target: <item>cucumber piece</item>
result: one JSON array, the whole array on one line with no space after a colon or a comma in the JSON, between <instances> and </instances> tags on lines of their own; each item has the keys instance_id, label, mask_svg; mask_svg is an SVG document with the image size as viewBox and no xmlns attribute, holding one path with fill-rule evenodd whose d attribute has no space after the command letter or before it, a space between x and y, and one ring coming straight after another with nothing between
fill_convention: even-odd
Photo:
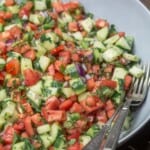
<instances>
[{"instance_id":1,"label":"cucumber piece","mask_svg":"<svg viewBox=\"0 0 150 150\"><path fill-rule=\"evenodd\" d=\"M62 33L62 37L64 41L74 41L74 39L67 33Z\"/></svg>"},{"instance_id":2,"label":"cucumber piece","mask_svg":"<svg viewBox=\"0 0 150 150\"><path fill-rule=\"evenodd\" d=\"M61 17L63 23L66 24L70 22L72 22L72 16L67 12L62 12Z\"/></svg>"},{"instance_id":3,"label":"cucumber piece","mask_svg":"<svg viewBox=\"0 0 150 150\"><path fill-rule=\"evenodd\" d=\"M72 33L72 36L76 39L74 40L82 41L83 40L83 36L82 36L81 32L74 32L76 33Z\"/></svg>"},{"instance_id":4,"label":"cucumber piece","mask_svg":"<svg viewBox=\"0 0 150 150\"><path fill-rule=\"evenodd\" d=\"M51 142L54 143L59 133L61 128L60 127L58 124L59 123L53 123L51 126L51 131L50 132L51 138Z\"/></svg>"},{"instance_id":5,"label":"cucumber piece","mask_svg":"<svg viewBox=\"0 0 150 150\"><path fill-rule=\"evenodd\" d=\"M122 53L122 51L121 50L114 47L112 48L111 48L107 50L103 53L103 59L107 62L112 62L118 58L118 55L119 57Z\"/></svg>"},{"instance_id":6,"label":"cucumber piece","mask_svg":"<svg viewBox=\"0 0 150 150\"><path fill-rule=\"evenodd\" d=\"M7 96L6 90L5 89L1 89L3 90L0 90L0 101L4 100Z\"/></svg>"},{"instance_id":7,"label":"cucumber piece","mask_svg":"<svg viewBox=\"0 0 150 150\"><path fill-rule=\"evenodd\" d=\"M36 10L43 11L41 10L46 10L47 9L46 0L34 0L34 9Z\"/></svg>"},{"instance_id":8,"label":"cucumber piece","mask_svg":"<svg viewBox=\"0 0 150 150\"><path fill-rule=\"evenodd\" d=\"M89 17L79 23L81 24L81 25L85 31L90 32L92 29L94 25L94 21Z\"/></svg>"},{"instance_id":9,"label":"cucumber piece","mask_svg":"<svg viewBox=\"0 0 150 150\"><path fill-rule=\"evenodd\" d=\"M103 54L101 52L100 53L98 49L94 49L94 54L93 52L94 57L94 61L95 63L99 63L103 61Z\"/></svg>"},{"instance_id":10,"label":"cucumber piece","mask_svg":"<svg viewBox=\"0 0 150 150\"><path fill-rule=\"evenodd\" d=\"M60 95L59 94L59 88L55 87L48 87L44 89L43 94L45 97L56 96Z\"/></svg>"},{"instance_id":11,"label":"cucumber piece","mask_svg":"<svg viewBox=\"0 0 150 150\"><path fill-rule=\"evenodd\" d=\"M7 57L7 62L11 60L12 59L16 58L17 59L21 58L21 55L19 53L15 52L11 52L13 51L7 53L8 59Z\"/></svg>"},{"instance_id":12,"label":"cucumber piece","mask_svg":"<svg viewBox=\"0 0 150 150\"><path fill-rule=\"evenodd\" d=\"M39 136L41 137L40 138L44 147L44 148L48 148L52 143L51 139L53 138L48 134L43 134Z\"/></svg>"},{"instance_id":13,"label":"cucumber piece","mask_svg":"<svg viewBox=\"0 0 150 150\"><path fill-rule=\"evenodd\" d=\"M52 32L48 32L50 33L46 33L46 37L49 38L50 38L51 41L55 43L57 43L59 41L59 37L54 33Z\"/></svg>"},{"instance_id":14,"label":"cucumber piece","mask_svg":"<svg viewBox=\"0 0 150 150\"><path fill-rule=\"evenodd\" d=\"M79 75L75 64L71 64L67 65L67 66L65 70L65 74L68 74L69 75L73 78L79 77Z\"/></svg>"},{"instance_id":15,"label":"cucumber piece","mask_svg":"<svg viewBox=\"0 0 150 150\"><path fill-rule=\"evenodd\" d=\"M134 43L134 37L132 36L127 36L125 37L127 41L131 48L133 47Z\"/></svg>"},{"instance_id":16,"label":"cucumber piece","mask_svg":"<svg viewBox=\"0 0 150 150\"><path fill-rule=\"evenodd\" d=\"M40 56L39 63L41 69L44 73L46 71L48 66L49 66L50 62L50 59L46 56Z\"/></svg>"},{"instance_id":17,"label":"cucumber piece","mask_svg":"<svg viewBox=\"0 0 150 150\"><path fill-rule=\"evenodd\" d=\"M129 69L129 73L135 77L140 78L144 73L144 72L141 68L137 66L133 66L133 67Z\"/></svg>"},{"instance_id":18,"label":"cucumber piece","mask_svg":"<svg viewBox=\"0 0 150 150\"><path fill-rule=\"evenodd\" d=\"M103 43L99 41L95 41L93 45L93 48L97 48L101 50L101 51L105 51L106 49L106 48Z\"/></svg>"},{"instance_id":19,"label":"cucumber piece","mask_svg":"<svg viewBox=\"0 0 150 150\"><path fill-rule=\"evenodd\" d=\"M141 59L137 56L132 54L126 53L125 54L124 52L123 57L127 60L135 62L137 62Z\"/></svg>"},{"instance_id":20,"label":"cucumber piece","mask_svg":"<svg viewBox=\"0 0 150 150\"><path fill-rule=\"evenodd\" d=\"M107 27L105 27L103 28L99 30L98 30L97 34L97 38L99 41L103 41L106 40L107 37L109 33L109 28Z\"/></svg>"},{"instance_id":21,"label":"cucumber piece","mask_svg":"<svg viewBox=\"0 0 150 150\"><path fill-rule=\"evenodd\" d=\"M43 134L51 131L49 130L51 129L49 124L43 124L45 125L38 126L37 129L38 134Z\"/></svg>"},{"instance_id":22,"label":"cucumber piece","mask_svg":"<svg viewBox=\"0 0 150 150\"><path fill-rule=\"evenodd\" d=\"M37 50L36 56L39 57L45 55L45 54L47 51L48 50L44 47L43 47L42 43L38 40L35 41L36 46L36 50Z\"/></svg>"},{"instance_id":23,"label":"cucumber piece","mask_svg":"<svg viewBox=\"0 0 150 150\"><path fill-rule=\"evenodd\" d=\"M2 24L0 24L0 32L3 32L4 30L4 25Z\"/></svg>"},{"instance_id":24,"label":"cucumber piece","mask_svg":"<svg viewBox=\"0 0 150 150\"><path fill-rule=\"evenodd\" d=\"M0 58L0 71L4 69L6 62L3 58Z\"/></svg>"},{"instance_id":25,"label":"cucumber piece","mask_svg":"<svg viewBox=\"0 0 150 150\"><path fill-rule=\"evenodd\" d=\"M118 67L116 67L113 74L112 79L114 80L119 79L123 79L123 81L125 77L128 73L128 71L126 69Z\"/></svg>"},{"instance_id":26,"label":"cucumber piece","mask_svg":"<svg viewBox=\"0 0 150 150\"><path fill-rule=\"evenodd\" d=\"M131 51L131 48L127 41L124 37L122 37L116 42L116 46L120 47L126 50Z\"/></svg>"},{"instance_id":27,"label":"cucumber piece","mask_svg":"<svg viewBox=\"0 0 150 150\"><path fill-rule=\"evenodd\" d=\"M118 35L115 35L111 37L104 41L104 44L109 45L111 45L117 42L120 38L121 37L117 34Z\"/></svg>"},{"instance_id":28,"label":"cucumber piece","mask_svg":"<svg viewBox=\"0 0 150 150\"><path fill-rule=\"evenodd\" d=\"M91 137L92 139L100 130L100 129L99 125L95 124L93 125L87 130L86 135Z\"/></svg>"},{"instance_id":29,"label":"cucumber piece","mask_svg":"<svg viewBox=\"0 0 150 150\"><path fill-rule=\"evenodd\" d=\"M86 92L81 94L78 96L78 101L80 102L87 99L90 95L91 97L91 93L90 92Z\"/></svg>"},{"instance_id":30,"label":"cucumber piece","mask_svg":"<svg viewBox=\"0 0 150 150\"><path fill-rule=\"evenodd\" d=\"M12 150L25 150L26 145L25 142L19 142L17 143L12 146Z\"/></svg>"},{"instance_id":31,"label":"cucumber piece","mask_svg":"<svg viewBox=\"0 0 150 150\"><path fill-rule=\"evenodd\" d=\"M20 9L19 6L20 5L12 5L14 6L9 6L8 5L7 10L13 14L18 14Z\"/></svg>"},{"instance_id":32,"label":"cucumber piece","mask_svg":"<svg viewBox=\"0 0 150 150\"><path fill-rule=\"evenodd\" d=\"M33 69L32 64L32 63L31 59L26 58L22 57L21 60L21 71L23 75L23 71L27 69Z\"/></svg>"},{"instance_id":33,"label":"cucumber piece","mask_svg":"<svg viewBox=\"0 0 150 150\"><path fill-rule=\"evenodd\" d=\"M2 129L6 122L4 118L4 116L3 118L0 114L0 131Z\"/></svg>"},{"instance_id":34,"label":"cucumber piece","mask_svg":"<svg viewBox=\"0 0 150 150\"><path fill-rule=\"evenodd\" d=\"M4 29L5 31L9 30L14 27L16 26L20 28L22 28L22 24L18 23L19 24L13 24L5 26Z\"/></svg>"},{"instance_id":35,"label":"cucumber piece","mask_svg":"<svg viewBox=\"0 0 150 150\"><path fill-rule=\"evenodd\" d=\"M85 82L84 84L81 78L78 78L70 80L70 82L69 82L71 86L77 95L78 95L86 91L86 89Z\"/></svg>"},{"instance_id":36,"label":"cucumber piece","mask_svg":"<svg viewBox=\"0 0 150 150\"><path fill-rule=\"evenodd\" d=\"M62 91L64 95L68 98L75 95L75 93L72 88L68 88L70 87L66 88L62 88Z\"/></svg>"},{"instance_id":37,"label":"cucumber piece","mask_svg":"<svg viewBox=\"0 0 150 150\"><path fill-rule=\"evenodd\" d=\"M41 25L44 21L44 17L42 15L38 14L30 14L29 19L29 21L37 25Z\"/></svg>"},{"instance_id":38,"label":"cucumber piece","mask_svg":"<svg viewBox=\"0 0 150 150\"><path fill-rule=\"evenodd\" d=\"M44 80L44 87L46 88L47 87L51 87L53 81L53 77L51 76L45 76L41 78Z\"/></svg>"},{"instance_id":39,"label":"cucumber piece","mask_svg":"<svg viewBox=\"0 0 150 150\"><path fill-rule=\"evenodd\" d=\"M120 105L124 99L125 93L123 90L122 92L117 93L119 92L114 93L113 97L112 95L112 100L114 101L116 105Z\"/></svg>"},{"instance_id":40,"label":"cucumber piece","mask_svg":"<svg viewBox=\"0 0 150 150\"><path fill-rule=\"evenodd\" d=\"M43 86L42 81L38 81L35 85L31 86L30 86L29 90L30 90L36 94L39 95L43 94L42 93L42 88Z\"/></svg>"},{"instance_id":41,"label":"cucumber piece","mask_svg":"<svg viewBox=\"0 0 150 150\"><path fill-rule=\"evenodd\" d=\"M57 45L53 42L51 42L47 40L48 41L44 41L43 44L42 44L45 49L50 50L54 49L56 46Z\"/></svg>"},{"instance_id":42,"label":"cucumber piece","mask_svg":"<svg viewBox=\"0 0 150 150\"><path fill-rule=\"evenodd\" d=\"M84 135L80 137L80 143L84 146L88 144L91 140L91 137L86 135Z\"/></svg>"},{"instance_id":43,"label":"cucumber piece","mask_svg":"<svg viewBox=\"0 0 150 150\"><path fill-rule=\"evenodd\" d=\"M67 142L64 136L65 135L61 135L57 137L54 144L54 149L57 150L66 150L67 148L67 143L66 145Z\"/></svg>"}]
</instances>

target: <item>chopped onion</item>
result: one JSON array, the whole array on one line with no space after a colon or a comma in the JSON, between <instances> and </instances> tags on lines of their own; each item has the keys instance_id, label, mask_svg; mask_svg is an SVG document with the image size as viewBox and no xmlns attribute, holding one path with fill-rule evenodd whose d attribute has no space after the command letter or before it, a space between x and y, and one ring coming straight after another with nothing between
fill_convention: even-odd
<instances>
[{"instance_id":1,"label":"chopped onion","mask_svg":"<svg viewBox=\"0 0 150 150\"><path fill-rule=\"evenodd\" d=\"M86 74L85 77L88 81L91 77L89 74Z\"/></svg>"},{"instance_id":2,"label":"chopped onion","mask_svg":"<svg viewBox=\"0 0 150 150\"><path fill-rule=\"evenodd\" d=\"M83 65L77 64L76 63L76 67L78 72L80 76L85 76L85 71L83 67L81 66Z\"/></svg>"}]
</instances>

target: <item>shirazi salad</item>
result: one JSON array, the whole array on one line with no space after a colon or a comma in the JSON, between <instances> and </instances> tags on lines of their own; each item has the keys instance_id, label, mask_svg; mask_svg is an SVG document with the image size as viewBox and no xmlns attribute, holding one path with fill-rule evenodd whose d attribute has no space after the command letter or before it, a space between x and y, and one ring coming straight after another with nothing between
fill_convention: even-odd
<instances>
[{"instance_id":1,"label":"shirazi salad","mask_svg":"<svg viewBox=\"0 0 150 150\"><path fill-rule=\"evenodd\" d=\"M129 88L132 81L133 77L137 78L142 76L143 72L137 64L140 60L137 56L132 54L133 44L133 37L127 35L123 32L118 32L114 25L110 25L105 19L94 19L92 14L85 11L82 5L76 1L63 2L59 0L37 0L31 1L23 0L18 3L14 0L2 0L0 7L0 150L80 150L90 141L113 114L118 105L121 103L126 92Z\"/></svg>"}]
</instances>

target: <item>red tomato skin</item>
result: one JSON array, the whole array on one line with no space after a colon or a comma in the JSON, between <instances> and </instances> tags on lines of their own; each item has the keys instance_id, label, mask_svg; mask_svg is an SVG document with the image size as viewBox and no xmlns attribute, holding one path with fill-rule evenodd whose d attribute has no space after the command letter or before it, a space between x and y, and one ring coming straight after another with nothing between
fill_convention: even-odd
<instances>
[{"instance_id":1,"label":"red tomato skin","mask_svg":"<svg viewBox=\"0 0 150 150\"><path fill-rule=\"evenodd\" d=\"M24 72L25 84L27 86L31 86L35 84L39 81L41 77L40 73L34 70L30 69L28 69L24 70L23 74Z\"/></svg>"},{"instance_id":2,"label":"red tomato skin","mask_svg":"<svg viewBox=\"0 0 150 150\"><path fill-rule=\"evenodd\" d=\"M73 105L73 100L72 102L69 98L68 100L66 100L60 104L59 109L62 110L69 110L72 105Z\"/></svg>"},{"instance_id":3,"label":"red tomato skin","mask_svg":"<svg viewBox=\"0 0 150 150\"><path fill-rule=\"evenodd\" d=\"M32 124L31 120L32 122L31 117L26 117L24 120L25 129L27 133L29 136L33 136L34 135L34 131L32 125Z\"/></svg>"},{"instance_id":4,"label":"red tomato skin","mask_svg":"<svg viewBox=\"0 0 150 150\"><path fill-rule=\"evenodd\" d=\"M15 4L15 1L13 0L5 0L5 5L7 6L11 6Z\"/></svg>"},{"instance_id":5,"label":"red tomato skin","mask_svg":"<svg viewBox=\"0 0 150 150\"><path fill-rule=\"evenodd\" d=\"M79 103L75 102L70 109L70 112L74 112L81 113L83 112L83 108L82 107Z\"/></svg>"},{"instance_id":6,"label":"red tomato skin","mask_svg":"<svg viewBox=\"0 0 150 150\"><path fill-rule=\"evenodd\" d=\"M60 81L64 81L64 75L63 74L59 72L55 72L54 77L55 80Z\"/></svg>"},{"instance_id":7,"label":"red tomato skin","mask_svg":"<svg viewBox=\"0 0 150 150\"><path fill-rule=\"evenodd\" d=\"M33 60L36 58L36 54L34 50L29 50L31 51L27 51L24 55L25 57L30 59Z\"/></svg>"},{"instance_id":8,"label":"red tomato skin","mask_svg":"<svg viewBox=\"0 0 150 150\"><path fill-rule=\"evenodd\" d=\"M64 45L60 45L54 49L53 49L49 52L53 55L58 55L59 53L60 52L64 50L65 49Z\"/></svg>"},{"instance_id":9,"label":"red tomato skin","mask_svg":"<svg viewBox=\"0 0 150 150\"><path fill-rule=\"evenodd\" d=\"M117 86L117 82L112 80L105 79L101 81L101 86L105 86L115 89Z\"/></svg>"},{"instance_id":10,"label":"red tomato skin","mask_svg":"<svg viewBox=\"0 0 150 150\"><path fill-rule=\"evenodd\" d=\"M115 106L114 105L112 101L110 100L109 100L106 102L105 109L107 111L114 109Z\"/></svg>"},{"instance_id":11,"label":"red tomato skin","mask_svg":"<svg viewBox=\"0 0 150 150\"><path fill-rule=\"evenodd\" d=\"M128 75L125 76L125 81L124 86L125 90L128 90L129 89L132 82L132 76Z\"/></svg>"}]
</instances>

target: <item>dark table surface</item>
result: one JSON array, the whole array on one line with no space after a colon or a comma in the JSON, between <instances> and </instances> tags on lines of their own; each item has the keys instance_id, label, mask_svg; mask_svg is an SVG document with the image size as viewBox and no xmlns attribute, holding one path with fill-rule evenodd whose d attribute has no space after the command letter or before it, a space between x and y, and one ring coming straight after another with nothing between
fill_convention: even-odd
<instances>
[{"instance_id":1,"label":"dark table surface","mask_svg":"<svg viewBox=\"0 0 150 150\"><path fill-rule=\"evenodd\" d=\"M150 120L149 123L148 123L143 127L141 131L140 131L135 135L128 141L116 150L150 150ZM141 0L146 6L150 11L150 0Z\"/></svg>"}]
</instances>

